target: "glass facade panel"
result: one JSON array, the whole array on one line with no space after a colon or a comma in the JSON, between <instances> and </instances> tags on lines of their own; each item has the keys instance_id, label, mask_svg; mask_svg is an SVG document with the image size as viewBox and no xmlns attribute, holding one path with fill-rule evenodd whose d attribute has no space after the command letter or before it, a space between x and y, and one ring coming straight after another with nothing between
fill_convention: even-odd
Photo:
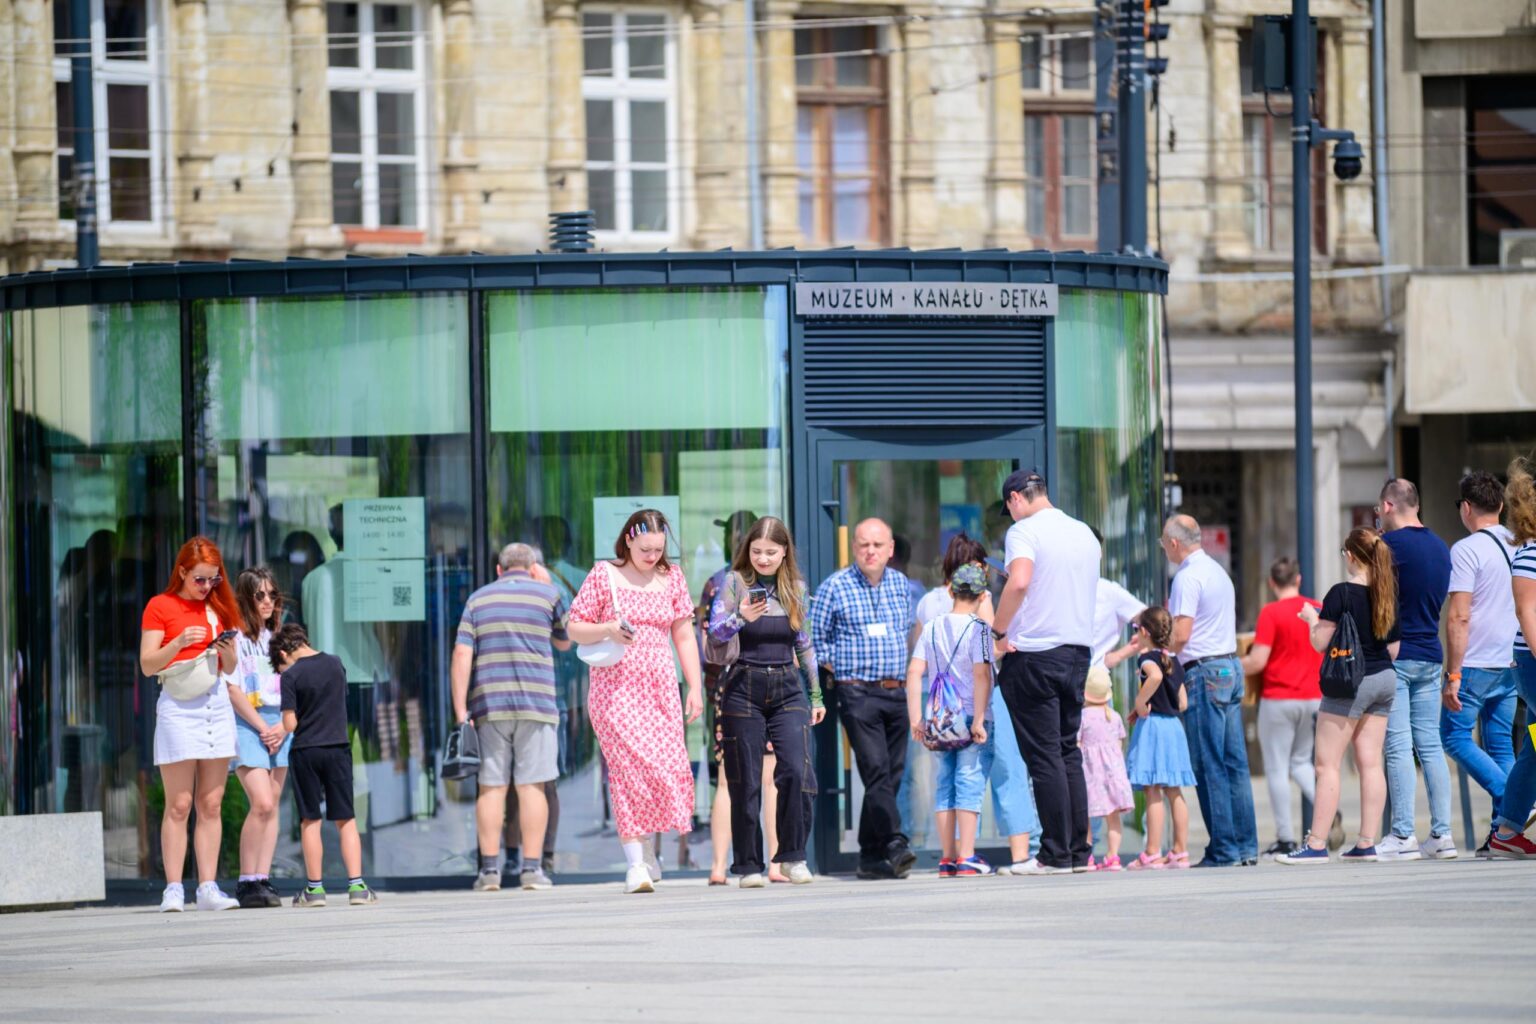
<instances>
[{"instance_id":1,"label":"glass facade panel","mask_svg":"<svg viewBox=\"0 0 1536 1024\"><path fill-rule=\"evenodd\" d=\"M1161 298L1153 295L1062 288L1055 325L1053 385L1056 397L1053 498L1104 534L1105 577L1119 581L1145 602L1161 603L1168 573L1156 541L1161 531L1163 462L1160 395Z\"/></svg>"},{"instance_id":2,"label":"glass facade panel","mask_svg":"<svg viewBox=\"0 0 1536 1024\"><path fill-rule=\"evenodd\" d=\"M172 303L44 309L10 314L15 554L14 593L36 596L15 603L19 640L17 731L24 743L14 764L17 809L36 813L100 811L103 816L107 878L151 877L160 873L159 820L163 797L151 752L157 684L139 673L137 662L142 607L164 588L182 534L180 308Z\"/></svg>"},{"instance_id":3,"label":"glass facade panel","mask_svg":"<svg viewBox=\"0 0 1536 1024\"><path fill-rule=\"evenodd\" d=\"M784 289L722 290L676 288L667 290L492 293L487 299L489 424L489 530L492 547L520 539L540 546L557 585L568 598L577 591L597 558L612 557L616 529L631 505L660 507L673 522L679 557L695 598L726 559L720 522L739 509L782 516L786 505L785 446L787 299ZM624 862L609 817L605 779L587 713L585 666L571 653L556 655L562 723L555 863L560 871L610 871ZM704 719L687 729L687 744L694 761L706 760L708 733ZM700 817L708 817L709 781L701 776L697 798ZM670 846L663 852L670 865L685 862L682 851ZM707 864L707 844L692 859ZM707 832L695 832L695 843L707 843Z\"/></svg>"},{"instance_id":4,"label":"glass facade panel","mask_svg":"<svg viewBox=\"0 0 1536 1024\"><path fill-rule=\"evenodd\" d=\"M301 300L236 300L199 303L194 315L194 348L200 369L198 443L202 530L219 542L231 573L257 563L271 566L286 597L289 616L304 623L316 648L338 655L346 667L356 806L368 873L383 876L461 874L473 871L473 826L468 807L446 799L432 766L451 719L447 668L459 617L470 587L468 298L461 294ZM276 863L284 873L300 870L297 833L288 827L292 805L286 801Z\"/></svg>"}]
</instances>

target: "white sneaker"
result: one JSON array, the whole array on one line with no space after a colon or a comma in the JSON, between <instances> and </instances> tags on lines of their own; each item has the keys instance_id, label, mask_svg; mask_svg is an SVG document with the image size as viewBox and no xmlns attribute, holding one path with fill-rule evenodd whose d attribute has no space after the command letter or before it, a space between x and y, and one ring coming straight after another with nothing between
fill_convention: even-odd
<instances>
[{"instance_id":1,"label":"white sneaker","mask_svg":"<svg viewBox=\"0 0 1536 1024\"><path fill-rule=\"evenodd\" d=\"M179 913L185 911L185 895L183 886L179 884L170 884L163 889L162 899L159 910L163 913Z\"/></svg>"},{"instance_id":2,"label":"white sneaker","mask_svg":"<svg viewBox=\"0 0 1536 1024\"><path fill-rule=\"evenodd\" d=\"M814 877L805 861L792 862L787 865L786 876L791 884L802 885L814 882Z\"/></svg>"},{"instance_id":3,"label":"white sneaker","mask_svg":"<svg viewBox=\"0 0 1536 1024\"><path fill-rule=\"evenodd\" d=\"M767 884L765 876L761 873L753 873L743 876L739 881L739 887L742 889L756 889L765 888Z\"/></svg>"},{"instance_id":4,"label":"white sneaker","mask_svg":"<svg viewBox=\"0 0 1536 1024\"><path fill-rule=\"evenodd\" d=\"M239 901L225 894L219 887L216 882L208 882L199 885L196 894L196 910L201 911L219 911L235 909L239 907Z\"/></svg>"},{"instance_id":5,"label":"white sneaker","mask_svg":"<svg viewBox=\"0 0 1536 1024\"><path fill-rule=\"evenodd\" d=\"M1432 835L1420 846L1420 852L1423 858L1438 860L1446 860L1455 859L1459 856L1459 852L1451 835L1441 836Z\"/></svg>"},{"instance_id":6,"label":"white sneaker","mask_svg":"<svg viewBox=\"0 0 1536 1024\"><path fill-rule=\"evenodd\" d=\"M645 844L645 854L643 863L646 868L652 883L659 883L663 877L662 869L652 844L648 840Z\"/></svg>"},{"instance_id":7,"label":"white sneaker","mask_svg":"<svg viewBox=\"0 0 1536 1024\"><path fill-rule=\"evenodd\" d=\"M625 894L646 893L651 893L655 891L651 874L644 863L627 868L625 884Z\"/></svg>"},{"instance_id":8,"label":"white sneaker","mask_svg":"<svg viewBox=\"0 0 1536 1024\"><path fill-rule=\"evenodd\" d=\"M1073 874L1073 868L1061 868L1044 865L1035 858L1031 858L1031 860L1021 865L1019 864L1012 865L1010 873L1014 875L1025 875L1032 876L1066 874Z\"/></svg>"},{"instance_id":9,"label":"white sneaker","mask_svg":"<svg viewBox=\"0 0 1536 1024\"><path fill-rule=\"evenodd\" d=\"M1421 848L1416 836L1411 835L1405 838L1390 833L1376 845L1377 858L1382 861L1406 861L1419 860L1421 856Z\"/></svg>"}]
</instances>

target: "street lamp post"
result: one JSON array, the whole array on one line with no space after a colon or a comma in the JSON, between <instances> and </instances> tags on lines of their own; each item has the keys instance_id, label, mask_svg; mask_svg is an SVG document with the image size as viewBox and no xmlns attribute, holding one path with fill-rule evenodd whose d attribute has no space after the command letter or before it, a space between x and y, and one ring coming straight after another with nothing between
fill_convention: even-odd
<instances>
[{"instance_id":1,"label":"street lamp post","mask_svg":"<svg viewBox=\"0 0 1536 1024\"><path fill-rule=\"evenodd\" d=\"M1315 527L1315 469L1313 439L1310 252L1311 248L1310 171L1312 141L1310 73L1312 39L1308 0L1293 0L1291 31L1293 190L1293 286L1297 547L1297 560L1303 581L1314 581Z\"/></svg>"}]
</instances>

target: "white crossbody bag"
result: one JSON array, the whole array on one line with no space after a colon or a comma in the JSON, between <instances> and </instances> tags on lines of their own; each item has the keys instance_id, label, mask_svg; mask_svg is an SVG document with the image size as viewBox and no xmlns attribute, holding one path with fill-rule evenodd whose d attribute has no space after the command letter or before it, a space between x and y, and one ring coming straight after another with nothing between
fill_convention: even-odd
<instances>
[{"instance_id":1,"label":"white crossbody bag","mask_svg":"<svg viewBox=\"0 0 1536 1024\"><path fill-rule=\"evenodd\" d=\"M627 650L627 646L609 637L596 642L577 645L577 657L588 666L597 667L611 667L619 664ZM618 592L614 579L614 570L609 562L603 561L600 565L607 576L615 614L622 624L624 619L618 603Z\"/></svg>"},{"instance_id":2,"label":"white crossbody bag","mask_svg":"<svg viewBox=\"0 0 1536 1024\"><path fill-rule=\"evenodd\" d=\"M172 698L183 702L196 700L204 696L220 682L216 650L211 644L203 653L189 660L174 663L157 674L162 690ZM212 636L218 636L218 622L211 609L205 605L205 610Z\"/></svg>"}]
</instances>

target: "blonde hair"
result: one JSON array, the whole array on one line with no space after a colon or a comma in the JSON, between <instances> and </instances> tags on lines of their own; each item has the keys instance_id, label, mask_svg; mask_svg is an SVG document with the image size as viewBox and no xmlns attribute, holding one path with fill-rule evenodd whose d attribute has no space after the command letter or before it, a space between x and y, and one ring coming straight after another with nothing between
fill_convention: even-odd
<instances>
[{"instance_id":1,"label":"blonde hair","mask_svg":"<svg viewBox=\"0 0 1536 1024\"><path fill-rule=\"evenodd\" d=\"M1531 460L1526 457L1518 457L1510 463L1507 473L1508 480L1504 496L1506 517L1516 545L1536 541L1536 481L1533 477Z\"/></svg>"}]
</instances>

